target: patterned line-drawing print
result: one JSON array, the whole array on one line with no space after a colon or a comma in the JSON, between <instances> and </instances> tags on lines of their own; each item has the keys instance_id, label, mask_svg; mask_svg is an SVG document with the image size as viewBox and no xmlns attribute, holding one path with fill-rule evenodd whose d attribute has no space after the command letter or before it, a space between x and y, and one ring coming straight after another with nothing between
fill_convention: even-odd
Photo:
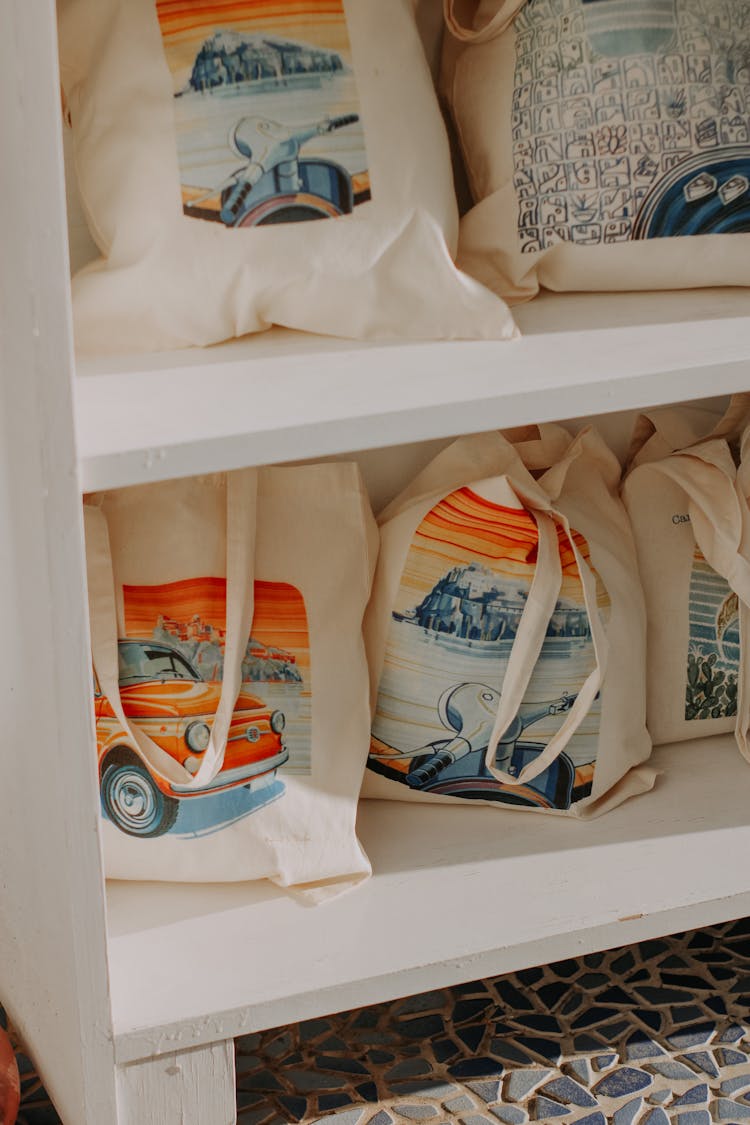
<instances>
[{"instance_id":1,"label":"patterned line-drawing print","mask_svg":"<svg viewBox=\"0 0 750 1125\"><path fill-rule=\"evenodd\" d=\"M737 714L737 690L740 654L738 603L727 582L710 567L697 547L691 575L689 601L689 640L687 662L685 720L694 720L731 717Z\"/></svg>"},{"instance_id":2,"label":"patterned line-drawing print","mask_svg":"<svg viewBox=\"0 0 750 1125\"><path fill-rule=\"evenodd\" d=\"M168 781L119 722L95 680L96 731L103 808L109 819L127 834L149 838L171 831L182 836L204 835L218 830L279 798L286 791L281 777L311 772L310 659L306 611L301 593L292 585L256 581L253 631L247 642L242 667L242 686L236 702L222 769L205 788L193 789ZM226 579L202 577L158 586L124 586L123 591L124 634L118 643L121 702L127 718L163 751L193 774L198 773L220 698L226 637Z\"/></svg>"},{"instance_id":3,"label":"patterned line-drawing print","mask_svg":"<svg viewBox=\"0 0 750 1125\"><path fill-rule=\"evenodd\" d=\"M486 768L485 759L508 661L535 568L538 533L533 518L523 509L503 507L464 487L441 500L423 519L410 545L392 613L373 724L368 768L421 792L535 807L563 809L591 794L598 745L600 704L597 698L576 734L553 765L525 786L500 785ZM536 758L561 723L594 665L594 652L579 573L571 545L558 533L564 585L525 699L498 747L496 765L514 775ZM600 582L597 602L605 615L610 603ZM576 548L588 559L588 547L583 537L575 533Z\"/></svg>"},{"instance_id":4,"label":"patterned line-drawing print","mask_svg":"<svg viewBox=\"0 0 750 1125\"><path fill-rule=\"evenodd\" d=\"M364 135L343 0L300 0L293 5L276 0L157 0L156 9L173 86L175 120L184 215L237 228L340 217L370 198L370 183Z\"/></svg>"},{"instance_id":5,"label":"patterned line-drawing print","mask_svg":"<svg viewBox=\"0 0 750 1125\"><path fill-rule=\"evenodd\" d=\"M528 0L515 20L516 60L512 121L515 187L518 198L518 229L522 252L537 252L559 242L589 245L639 239L713 233L736 233L750 231L750 7L742 0L617 0Z\"/></svg>"}]
</instances>

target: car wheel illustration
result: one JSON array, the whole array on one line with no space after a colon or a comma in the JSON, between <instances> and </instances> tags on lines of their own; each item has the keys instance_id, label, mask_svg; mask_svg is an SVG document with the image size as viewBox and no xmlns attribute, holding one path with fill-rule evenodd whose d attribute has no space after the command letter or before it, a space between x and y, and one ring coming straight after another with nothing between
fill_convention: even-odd
<instances>
[{"instance_id":1,"label":"car wheel illustration","mask_svg":"<svg viewBox=\"0 0 750 1125\"><path fill-rule=\"evenodd\" d=\"M164 834L174 825L179 809L179 802L162 794L145 768L132 763L111 764L105 769L101 783L102 799L107 813L116 826L129 835L145 838L156 837Z\"/></svg>"}]
</instances>

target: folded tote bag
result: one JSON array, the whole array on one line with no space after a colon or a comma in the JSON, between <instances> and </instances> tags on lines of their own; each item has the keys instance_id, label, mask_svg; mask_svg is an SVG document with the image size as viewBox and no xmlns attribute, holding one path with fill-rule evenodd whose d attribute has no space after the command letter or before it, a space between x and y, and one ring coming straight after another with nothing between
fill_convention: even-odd
<instances>
[{"instance_id":1,"label":"folded tote bag","mask_svg":"<svg viewBox=\"0 0 750 1125\"><path fill-rule=\"evenodd\" d=\"M627 519L617 494L620 466L591 431L573 440L552 428L519 449L496 432L459 440L438 456L381 515L381 553L366 625L373 708L372 740L363 790L365 796L425 802L466 800L581 816L593 815L653 786L654 772L642 764L651 752L645 725L645 616ZM538 481L523 462L523 453L541 472Z\"/></svg>"},{"instance_id":2,"label":"folded tote bag","mask_svg":"<svg viewBox=\"0 0 750 1125\"><path fill-rule=\"evenodd\" d=\"M541 286L554 290L645 290L750 284L750 47L750 29L741 0L711 0L701 8L689 0L444 0L447 29L442 88L453 114L475 205L462 220L458 264L510 301L531 298Z\"/></svg>"},{"instance_id":3,"label":"folded tote bag","mask_svg":"<svg viewBox=\"0 0 750 1125\"><path fill-rule=\"evenodd\" d=\"M94 671L97 745L107 875L115 878L186 881L231 881L268 877L280 884L306 887L313 897L365 877L370 868L355 836L356 802L367 752L369 727L368 682L362 627L376 553L376 529L355 464L253 470L136 487L91 496L84 509Z\"/></svg>"},{"instance_id":4,"label":"folded tote bag","mask_svg":"<svg viewBox=\"0 0 750 1125\"><path fill-rule=\"evenodd\" d=\"M457 219L447 138L409 0L297 0L287 5L248 0L58 0L61 69L83 206L103 259L86 268L73 282L76 343L84 351L113 352L204 345L276 325L351 338L507 337L516 331L502 302L453 267Z\"/></svg>"},{"instance_id":5,"label":"folded tote bag","mask_svg":"<svg viewBox=\"0 0 750 1125\"><path fill-rule=\"evenodd\" d=\"M750 494L747 432L738 444L715 436L663 457L637 463L623 482L623 498L631 518L648 612L648 727L655 744L736 731L741 751L746 754L747 706L745 683L747 608L750 598L750 530L746 497ZM741 457L740 471L735 461Z\"/></svg>"}]
</instances>

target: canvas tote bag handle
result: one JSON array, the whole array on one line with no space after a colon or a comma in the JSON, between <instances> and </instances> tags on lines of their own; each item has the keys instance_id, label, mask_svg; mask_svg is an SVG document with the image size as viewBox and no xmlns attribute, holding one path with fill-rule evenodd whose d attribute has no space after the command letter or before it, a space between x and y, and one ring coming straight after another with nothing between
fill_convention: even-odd
<instances>
[{"instance_id":1,"label":"canvas tote bag handle","mask_svg":"<svg viewBox=\"0 0 750 1125\"><path fill-rule=\"evenodd\" d=\"M709 431L697 436L684 412L678 408L674 409L659 408L650 412L642 412L636 419L625 461L625 473L630 470L642 449L657 432L661 434L670 452L681 452L690 447L717 438L724 438L730 442L737 440L750 420L750 392L740 392L732 395L726 410Z\"/></svg>"},{"instance_id":2,"label":"canvas tote bag handle","mask_svg":"<svg viewBox=\"0 0 750 1125\"><path fill-rule=\"evenodd\" d=\"M588 713L601 686L606 670L608 643L596 600L596 581L590 567L578 549L567 521L560 513L526 507L537 523L539 536L537 564L512 649L502 687L498 709L486 754L486 767L498 781L511 786L522 785L542 774L563 750ZM562 527L574 554L582 584L585 606L591 629L595 663L560 727L551 738L542 753L515 776L495 766L495 758L498 745L516 717L526 694L559 598L562 576L557 529L558 524Z\"/></svg>"},{"instance_id":3,"label":"canvas tote bag handle","mask_svg":"<svg viewBox=\"0 0 750 1125\"><path fill-rule=\"evenodd\" d=\"M738 599L740 631L740 664L738 672L738 699L735 735L740 752L749 761L748 727L750 723L750 693L744 685L748 643L750 639L750 564L741 551L743 535L749 517L747 503L738 489L734 464L725 442L716 440L698 449L676 454L652 466L676 483L688 495L688 509L696 543L710 566L726 581Z\"/></svg>"},{"instance_id":4,"label":"canvas tote bag handle","mask_svg":"<svg viewBox=\"0 0 750 1125\"><path fill-rule=\"evenodd\" d=\"M453 36L461 42L478 44L487 42L499 35L508 27L526 0L498 0L498 10L482 28L474 30L474 21L478 6L478 0L444 0L444 17L446 25Z\"/></svg>"},{"instance_id":5,"label":"canvas tote bag handle","mask_svg":"<svg viewBox=\"0 0 750 1125\"><path fill-rule=\"evenodd\" d=\"M226 634L221 695L211 730L209 742L195 776L189 773L125 715L119 689L118 637L114 577L106 518L100 508L89 506L84 509L92 652L95 670L102 690L122 727L138 746L153 769L165 780L179 785L182 790L202 789L213 780L222 768L230 725L242 679L242 663L254 616L254 568L258 470L250 469L228 473L226 479L227 538Z\"/></svg>"}]
</instances>

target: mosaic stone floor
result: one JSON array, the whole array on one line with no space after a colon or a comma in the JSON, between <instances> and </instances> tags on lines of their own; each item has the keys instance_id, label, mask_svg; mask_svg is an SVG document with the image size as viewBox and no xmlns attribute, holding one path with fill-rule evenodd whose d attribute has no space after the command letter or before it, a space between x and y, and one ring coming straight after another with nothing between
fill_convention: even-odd
<instances>
[{"instance_id":1,"label":"mosaic stone floor","mask_svg":"<svg viewBox=\"0 0 750 1125\"><path fill-rule=\"evenodd\" d=\"M747 920L533 969L245 1037L237 1041L238 1108L240 1125L286 1125L330 1118L330 1125L401 1125L429 1121L433 1125L521 1125L526 1122L551 1122L563 1125L736 1125L750 1120L750 924Z\"/></svg>"},{"instance_id":2,"label":"mosaic stone floor","mask_svg":"<svg viewBox=\"0 0 750 1125\"><path fill-rule=\"evenodd\" d=\"M289 1125L327 1120L330 1125L520 1125L529 1121L558 1125L737 1125L750 1121L750 919L537 968L243 1037L236 1044L239 1125ZM60 1125L29 1060L21 1057L23 1096L19 1125Z\"/></svg>"}]
</instances>

